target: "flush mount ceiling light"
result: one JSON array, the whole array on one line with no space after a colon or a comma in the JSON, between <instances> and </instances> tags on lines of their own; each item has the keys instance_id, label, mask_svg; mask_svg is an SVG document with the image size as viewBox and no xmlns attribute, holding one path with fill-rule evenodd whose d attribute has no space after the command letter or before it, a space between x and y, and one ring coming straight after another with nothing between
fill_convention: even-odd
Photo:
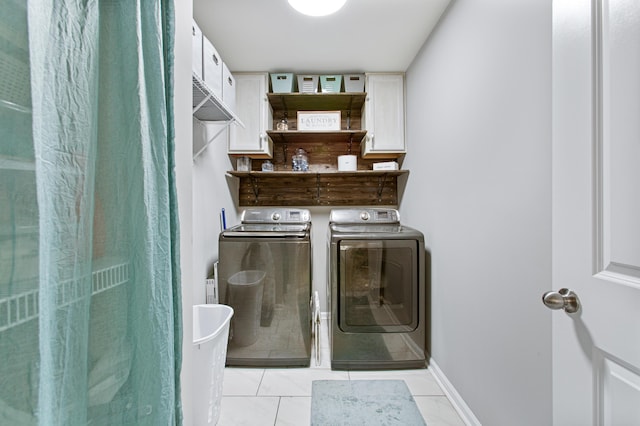
<instances>
[{"instance_id":1,"label":"flush mount ceiling light","mask_svg":"<svg viewBox=\"0 0 640 426\"><path fill-rule=\"evenodd\" d=\"M325 16L336 12L343 7L347 0L288 0L288 3L299 12L311 16Z\"/></svg>"}]
</instances>

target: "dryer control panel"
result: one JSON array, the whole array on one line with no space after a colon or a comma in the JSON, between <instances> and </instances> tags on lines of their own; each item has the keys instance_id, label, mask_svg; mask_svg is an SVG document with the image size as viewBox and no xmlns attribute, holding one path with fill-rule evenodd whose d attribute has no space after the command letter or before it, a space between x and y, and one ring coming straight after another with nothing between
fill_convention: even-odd
<instances>
[{"instance_id":1,"label":"dryer control panel","mask_svg":"<svg viewBox=\"0 0 640 426\"><path fill-rule=\"evenodd\" d=\"M337 224L365 224L369 223L374 224L394 224L400 222L399 214L397 210L393 209L379 208L366 208L362 209L335 209L331 211L329 222Z\"/></svg>"}]
</instances>

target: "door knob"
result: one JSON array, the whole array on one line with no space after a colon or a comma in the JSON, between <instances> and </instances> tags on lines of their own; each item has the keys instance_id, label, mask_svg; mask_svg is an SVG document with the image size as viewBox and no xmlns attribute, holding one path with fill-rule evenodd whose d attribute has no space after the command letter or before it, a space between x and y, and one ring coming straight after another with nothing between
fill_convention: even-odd
<instances>
[{"instance_id":1,"label":"door knob","mask_svg":"<svg viewBox=\"0 0 640 426\"><path fill-rule=\"evenodd\" d=\"M561 288L558 292L550 291L543 294L542 299L544 305L551 309L557 310L560 309L564 309L568 313L576 313L580 307L580 303L577 294L571 290L566 288Z\"/></svg>"}]
</instances>

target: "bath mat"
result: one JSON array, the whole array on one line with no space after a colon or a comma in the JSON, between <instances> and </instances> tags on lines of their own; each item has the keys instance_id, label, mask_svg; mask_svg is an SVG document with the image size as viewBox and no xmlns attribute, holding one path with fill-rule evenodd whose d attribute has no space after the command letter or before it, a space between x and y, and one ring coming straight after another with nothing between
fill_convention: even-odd
<instances>
[{"instance_id":1,"label":"bath mat","mask_svg":"<svg viewBox=\"0 0 640 426\"><path fill-rule=\"evenodd\" d=\"M311 426L343 425L390 426L394 425L403 426L422 426L426 425L408 388L403 380L321 380L312 382Z\"/></svg>"}]
</instances>

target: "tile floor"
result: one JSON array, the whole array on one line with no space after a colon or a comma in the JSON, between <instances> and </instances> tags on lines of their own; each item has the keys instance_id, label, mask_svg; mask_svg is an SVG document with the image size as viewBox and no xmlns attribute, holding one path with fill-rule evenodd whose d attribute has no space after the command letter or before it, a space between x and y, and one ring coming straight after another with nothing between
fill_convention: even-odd
<instances>
[{"instance_id":1,"label":"tile floor","mask_svg":"<svg viewBox=\"0 0 640 426\"><path fill-rule=\"evenodd\" d=\"M327 321L322 321L321 332L321 364L316 366L314 353L312 353L312 365L308 368L244 368L226 367L224 373L223 397L221 404L221 413L218 426L267 426L301 426L310 424L311 396L312 380L402 379L406 382L428 426L465 426L463 422L431 374L428 369L385 371L331 371L328 348Z\"/></svg>"}]
</instances>

